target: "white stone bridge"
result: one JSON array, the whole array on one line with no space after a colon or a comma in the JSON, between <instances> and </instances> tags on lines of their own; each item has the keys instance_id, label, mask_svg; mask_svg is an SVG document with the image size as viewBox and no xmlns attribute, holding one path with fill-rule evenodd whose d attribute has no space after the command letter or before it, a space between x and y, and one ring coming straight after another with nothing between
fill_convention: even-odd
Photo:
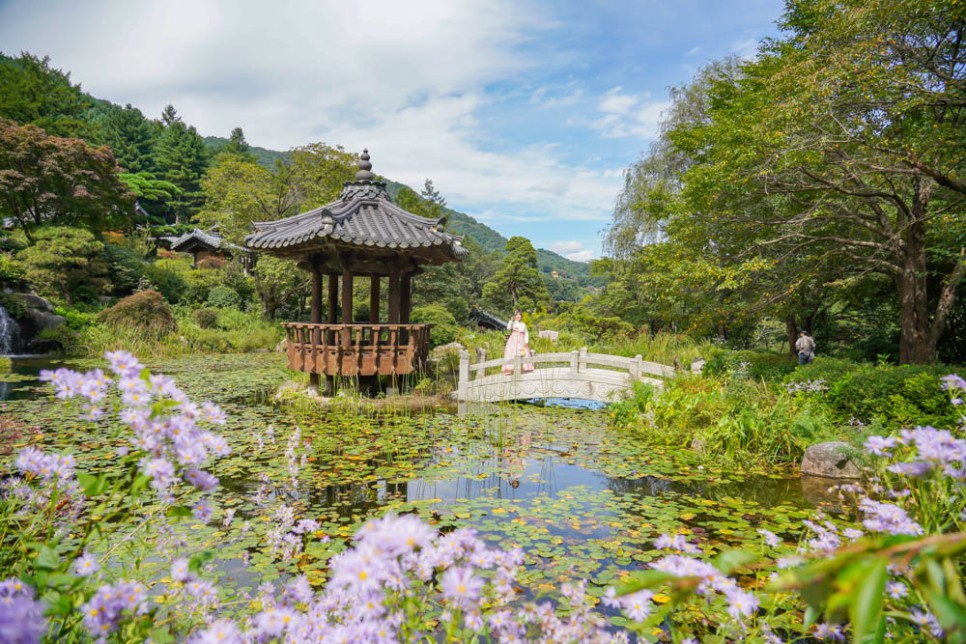
<instances>
[{"instance_id":1,"label":"white stone bridge","mask_svg":"<svg viewBox=\"0 0 966 644\"><path fill-rule=\"evenodd\" d=\"M527 357L517 356L510 359L501 358L487 361L484 352L479 362L472 364L466 353L461 358L457 396L460 402L491 402L545 398L570 398L610 402L619 400L631 391L634 380L662 387L664 379L672 377L675 371L673 367L643 360L640 355L631 358L602 354L588 353L584 347L579 352L538 354ZM503 374L503 366L512 367L512 374Z\"/></svg>"}]
</instances>

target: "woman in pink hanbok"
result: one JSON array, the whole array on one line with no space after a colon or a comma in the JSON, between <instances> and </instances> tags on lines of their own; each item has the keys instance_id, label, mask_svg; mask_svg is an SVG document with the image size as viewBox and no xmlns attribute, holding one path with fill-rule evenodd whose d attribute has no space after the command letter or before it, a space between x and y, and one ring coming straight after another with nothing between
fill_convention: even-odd
<instances>
[{"instance_id":1,"label":"woman in pink hanbok","mask_svg":"<svg viewBox=\"0 0 966 644\"><path fill-rule=\"evenodd\" d=\"M510 332L505 349L504 354L504 359L512 359L518 356L525 358L529 357L530 353L529 346L529 336L526 324L522 320L522 315L520 311L516 310L507 327ZM533 362L524 362L522 365L522 372L526 373L534 370ZM513 364L505 364L502 368L502 373L508 375L513 373L514 369Z\"/></svg>"}]
</instances>

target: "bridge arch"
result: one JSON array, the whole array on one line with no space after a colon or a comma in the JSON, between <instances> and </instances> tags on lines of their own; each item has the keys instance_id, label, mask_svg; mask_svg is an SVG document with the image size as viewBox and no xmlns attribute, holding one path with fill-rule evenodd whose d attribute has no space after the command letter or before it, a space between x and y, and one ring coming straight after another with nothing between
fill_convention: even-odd
<instances>
[{"instance_id":1,"label":"bridge arch","mask_svg":"<svg viewBox=\"0 0 966 644\"><path fill-rule=\"evenodd\" d=\"M631 358L588 352L586 347L574 352L537 354L529 357L518 356L508 359L501 358L486 361L485 353L477 363L471 364L467 353L461 357L457 397L460 402L494 402L543 398L577 398L607 403L618 400L631 391L634 381L648 383L660 388L666 380L676 373L673 367L643 360L640 355ZM513 369L511 374L504 373L504 367Z\"/></svg>"}]
</instances>

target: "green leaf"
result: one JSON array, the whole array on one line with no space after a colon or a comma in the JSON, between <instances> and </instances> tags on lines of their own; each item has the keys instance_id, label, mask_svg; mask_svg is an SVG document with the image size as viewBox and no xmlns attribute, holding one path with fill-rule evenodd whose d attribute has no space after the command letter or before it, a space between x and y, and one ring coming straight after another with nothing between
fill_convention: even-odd
<instances>
[{"instance_id":1,"label":"green leaf","mask_svg":"<svg viewBox=\"0 0 966 644\"><path fill-rule=\"evenodd\" d=\"M167 512L167 517L178 518L187 517L192 516L192 512L190 507L184 506L175 506L170 508Z\"/></svg>"},{"instance_id":2,"label":"green leaf","mask_svg":"<svg viewBox=\"0 0 966 644\"><path fill-rule=\"evenodd\" d=\"M957 605L946 596L929 588L925 588L923 591L932 613L934 614L942 627L947 633L958 632L962 639L962 633L966 632L966 612L962 607Z\"/></svg>"},{"instance_id":3,"label":"green leaf","mask_svg":"<svg viewBox=\"0 0 966 644\"><path fill-rule=\"evenodd\" d=\"M90 498L101 494L109 488L105 475L97 476L81 472L76 474L78 481L85 495Z\"/></svg>"},{"instance_id":4,"label":"green leaf","mask_svg":"<svg viewBox=\"0 0 966 644\"><path fill-rule=\"evenodd\" d=\"M205 564L214 559L214 552L210 550L205 550L192 557L189 561L189 570L192 572L197 573Z\"/></svg>"},{"instance_id":5,"label":"green leaf","mask_svg":"<svg viewBox=\"0 0 966 644\"><path fill-rule=\"evenodd\" d=\"M713 561L713 565L723 574L727 575L737 569L755 561L758 557L754 553L743 550L726 550L717 555Z\"/></svg>"},{"instance_id":6,"label":"green leaf","mask_svg":"<svg viewBox=\"0 0 966 644\"><path fill-rule=\"evenodd\" d=\"M857 589L853 595L849 610L852 625L854 641L859 644L867 642L882 642L881 637L875 637L884 630L879 626L884 618L882 612L884 597L884 589L887 577L887 560L883 558L875 558L862 567L856 572L859 576Z\"/></svg>"},{"instance_id":7,"label":"green leaf","mask_svg":"<svg viewBox=\"0 0 966 644\"><path fill-rule=\"evenodd\" d=\"M60 566L60 559L56 552L47 546L42 546L34 560L34 566L39 570L44 570L49 571L54 570Z\"/></svg>"},{"instance_id":8,"label":"green leaf","mask_svg":"<svg viewBox=\"0 0 966 644\"><path fill-rule=\"evenodd\" d=\"M622 586L621 586L616 595L621 596L633 593L643 589L650 589L658 587L671 580L679 578L677 576L663 571L655 570L648 570L633 574L633 580Z\"/></svg>"}]
</instances>

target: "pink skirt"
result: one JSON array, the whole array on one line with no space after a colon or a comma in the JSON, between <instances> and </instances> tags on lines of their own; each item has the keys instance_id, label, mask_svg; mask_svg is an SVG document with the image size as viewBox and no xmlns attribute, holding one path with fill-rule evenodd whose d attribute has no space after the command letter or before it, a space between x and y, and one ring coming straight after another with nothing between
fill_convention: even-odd
<instances>
[{"instance_id":1,"label":"pink skirt","mask_svg":"<svg viewBox=\"0 0 966 644\"><path fill-rule=\"evenodd\" d=\"M529 348L524 339L524 333L520 331L513 331L508 339L503 356L506 359L512 359L518 356L529 356ZM522 373L532 372L535 368L531 361L522 363ZM502 373L508 375L513 373L514 369L513 364L505 364L502 368Z\"/></svg>"}]
</instances>

